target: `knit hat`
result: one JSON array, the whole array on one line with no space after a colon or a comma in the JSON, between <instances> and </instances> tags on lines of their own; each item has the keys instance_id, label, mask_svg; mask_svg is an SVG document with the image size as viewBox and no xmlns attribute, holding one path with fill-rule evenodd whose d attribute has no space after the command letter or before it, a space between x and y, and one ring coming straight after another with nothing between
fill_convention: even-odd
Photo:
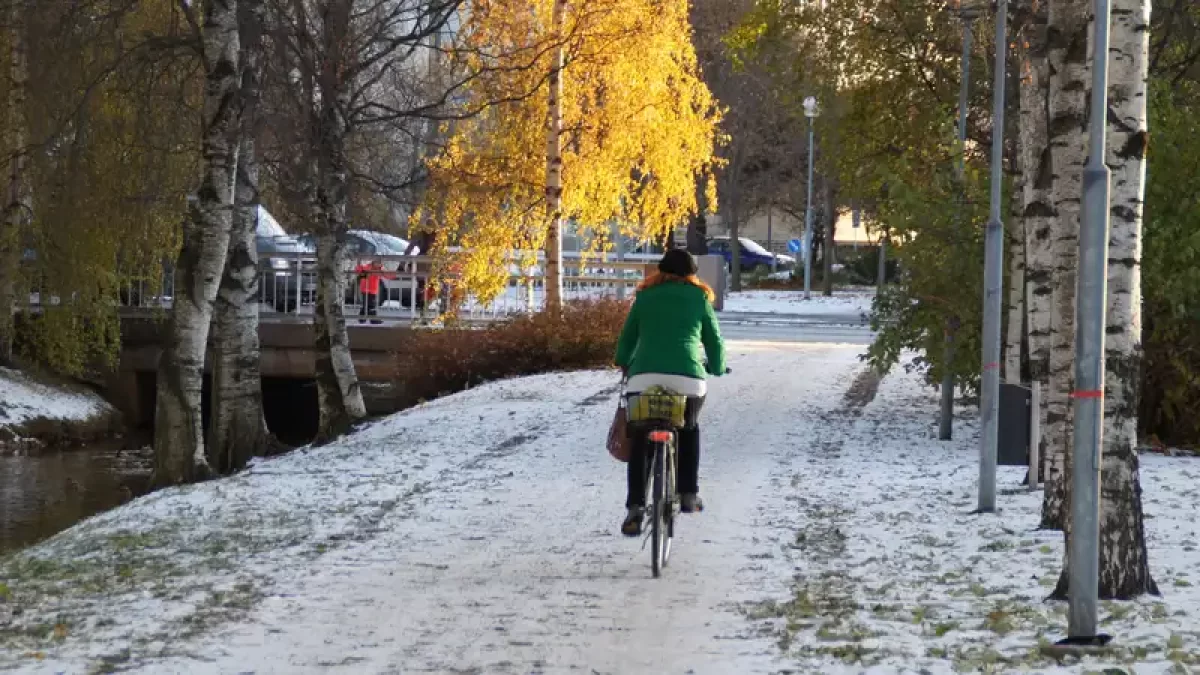
<instances>
[{"instance_id":1,"label":"knit hat","mask_svg":"<svg viewBox=\"0 0 1200 675\"><path fill-rule=\"evenodd\" d=\"M690 276L696 274L698 270L697 264L694 258L690 253L683 249L670 249L664 256L658 264L659 271L666 274L670 274L682 277Z\"/></svg>"}]
</instances>

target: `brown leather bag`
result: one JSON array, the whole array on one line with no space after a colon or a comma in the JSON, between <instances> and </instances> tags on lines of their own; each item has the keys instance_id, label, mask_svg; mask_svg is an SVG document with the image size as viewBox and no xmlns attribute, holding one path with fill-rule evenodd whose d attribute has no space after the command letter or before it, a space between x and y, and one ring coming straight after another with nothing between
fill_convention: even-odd
<instances>
[{"instance_id":1,"label":"brown leather bag","mask_svg":"<svg viewBox=\"0 0 1200 675\"><path fill-rule=\"evenodd\" d=\"M627 433L627 417L625 408L623 404L618 406L609 430L607 441L607 449L611 456L619 462L628 462L630 455L630 440Z\"/></svg>"}]
</instances>

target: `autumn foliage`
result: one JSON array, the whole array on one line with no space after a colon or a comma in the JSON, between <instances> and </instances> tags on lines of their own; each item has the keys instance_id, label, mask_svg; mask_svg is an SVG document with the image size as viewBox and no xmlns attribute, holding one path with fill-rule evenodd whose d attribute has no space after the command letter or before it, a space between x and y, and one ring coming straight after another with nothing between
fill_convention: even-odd
<instances>
[{"instance_id":1,"label":"autumn foliage","mask_svg":"<svg viewBox=\"0 0 1200 675\"><path fill-rule=\"evenodd\" d=\"M534 252L543 249L549 224L546 213L548 82L559 46L564 52L562 116L562 216L586 234L608 236L613 223L634 238L661 240L697 211L697 186L703 186L713 166L720 114L709 90L701 78L691 38L687 2L660 3L652 0L599 0L568 5L561 34L552 26L552 1L492 0L475 3L462 31L462 46L454 53L460 68L481 74L468 85L468 107L486 108L482 115L445 126L448 137L444 151L428 161L431 183L423 208L414 217L414 225L435 230L441 248L460 246L466 252L460 280L471 293L487 301L503 288L514 251Z\"/></svg>"},{"instance_id":2,"label":"autumn foliage","mask_svg":"<svg viewBox=\"0 0 1200 675\"><path fill-rule=\"evenodd\" d=\"M411 331L397 347L397 378L398 405L405 407L495 380L550 372L601 368L611 365L617 339L629 307L628 302L604 299L566 302L561 313L543 313L516 317L481 329L463 328Z\"/></svg>"}]
</instances>

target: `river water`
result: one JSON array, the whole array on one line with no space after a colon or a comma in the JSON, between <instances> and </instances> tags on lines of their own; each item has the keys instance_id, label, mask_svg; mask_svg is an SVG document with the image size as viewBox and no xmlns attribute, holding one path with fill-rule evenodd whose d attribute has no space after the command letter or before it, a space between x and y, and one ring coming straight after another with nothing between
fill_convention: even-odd
<instances>
[{"instance_id":1,"label":"river water","mask_svg":"<svg viewBox=\"0 0 1200 675\"><path fill-rule=\"evenodd\" d=\"M0 456L0 555L40 541L88 517L119 505L147 491L152 465L152 455L149 449L127 449L115 444L101 444L79 449L48 453L38 456Z\"/></svg>"}]
</instances>

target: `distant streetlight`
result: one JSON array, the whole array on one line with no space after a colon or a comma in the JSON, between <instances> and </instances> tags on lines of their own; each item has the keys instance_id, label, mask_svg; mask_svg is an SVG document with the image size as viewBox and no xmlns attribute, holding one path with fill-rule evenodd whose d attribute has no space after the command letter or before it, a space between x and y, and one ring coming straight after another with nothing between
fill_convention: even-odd
<instances>
[{"instance_id":1,"label":"distant streetlight","mask_svg":"<svg viewBox=\"0 0 1200 675\"><path fill-rule=\"evenodd\" d=\"M806 300L811 298L812 229L813 210L812 206L813 194L813 171L815 138L814 121L818 114L818 107L817 98L808 95L803 102L804 112L809 121L808 166L807 198L805 220L804 275L804 296Z\"/></svg>"}]
</instances>

